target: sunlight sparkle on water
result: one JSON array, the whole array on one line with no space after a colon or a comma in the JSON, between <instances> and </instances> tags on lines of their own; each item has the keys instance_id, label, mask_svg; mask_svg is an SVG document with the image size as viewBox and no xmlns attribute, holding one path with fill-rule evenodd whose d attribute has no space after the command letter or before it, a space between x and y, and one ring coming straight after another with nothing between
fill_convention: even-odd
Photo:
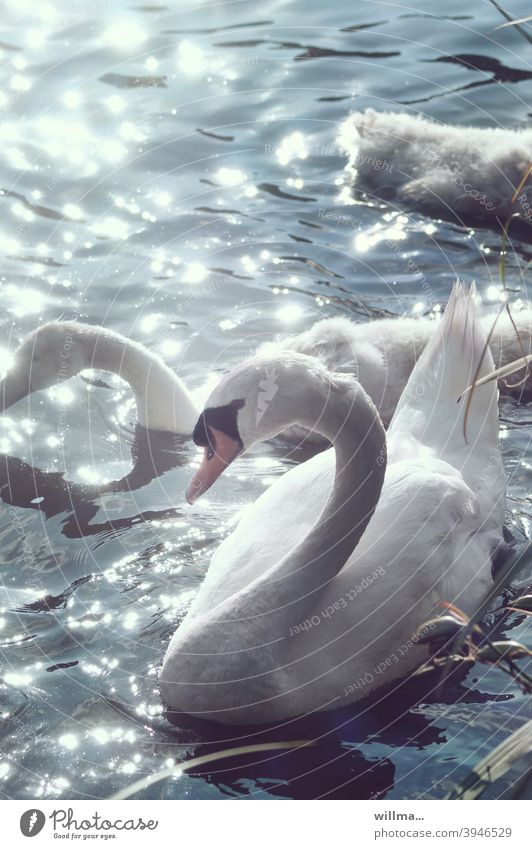
<instances>
[{"instance_id":1,"label":"sunlight sparkle on water","mask_svg":"<svg viewBox=\"0 0 532 849\"><path fill-rule=\"evenodd\" d=\"M147 36L142 27L136 20L130 19L125 19L116 22L103 33L104 42L111 47L117 50L125 52L132 52L145 42Z\"/></svg>"},{"instance_id":2,"label":"sunlight sparkle on water","mask_svg":"<svg viewBox=\"0 0 532 849\"><path fill-rule=\"evenodd\" d=\"M96 727L98 728L93 729L91 733L93 738L99 743L104 744L108 742L110 736L108 732L105 728L101 727Z\"/></svg>"},{"instance_id":3,"label":"sunlight sparkle on water","mask_svg":"<svg viewBox=\"0 0 532 849\"><path fill-rule=\"evenodd\" d=\"M47 390L48 397L62 405L67 405L71 404L75 397L74 393L68 386L58 385Z\"/></svg>"},{"instance_id":4,"label":"sunlight sparkle on water","mask_svg":"<svg viewBox=\"0 0 532 849\"><path fill-rule=\"evenodd\" d=\"M251 273L256 271L257 265L254 260L252 260L250 256L244 255L246 256L241 257L241 262L245 269L247 271Z\"/></svg>"},{"instance_id":5,"label":"sunlight sparkle on water","mask_svg":"<svg viewBox=\"0 0 532 849\"><path fill-rule=\"evenodd\" d=\"M392 242L402 241L407 238L407 234L404 229L404 225L407 220L403 215L396 218L391 226L385 226L377 225L369 230L357 233L354 240L354 247L357 252L361 253L365 253L371 248L383 241Z\"/></svg>"},{"instance_id":6,"label":"sunlight sparkle on water","mask_svg":"<svg viewBox=\"0 0 532 849\"><path fill-rule=\"evenodd\" d=\"M67 91L63 96L62 100L65 106L70 109L74 109L79 107L81 105L82 101L81 95L76 91Z\"/></svg>"},{"instance_id":7,"label":"sunlight sparkle on water","mask_svg":"<svg viewBox=\"0 0 532 849\"><path fill-rule=\"evenodd\" d=\"M77 748L79 744L77 737L73 734L69 733L61 736L58 740L59 744L68 750L72 750Z\"/></svg>"},{"instance_id":8,"label":"sunlight sparkle on water","mask_svg":"<svg viewBox=\"0 0 532 849\"><path fill-rule=\"evenodd\" d=\"M299 305L295 304L289 304L278 309L276 313L277 317L284 322L289 323L296 321L300 318L303 313L303 309Z\"/></svg>"},{"instance_id":9,"label":"sunlight sparkle on water","mask_svg":"<svg viewBox=\"0 0 532 849\"><path fill-rule=\"evenodd\" d=\"M41 292L24 288L23 289L13 284L9 284L5 290L14 303L10 310L15 316L22 316L32 314L38 312L42 309L45 298Z\"/></svg>"},{"instance_id":10,"label":"sunlight sparkle on water","mask_svg":"<svg viewBox=\"0 0 532 849\"><path fill-rule=\"evenodd\" d=\"M184 271L183 278L184 282L191 283L198 283L204 280L208 273L207 269L198 261L192 261L194 262L188 263Z\"/></svg>"},{"instance_id":11,"label":"sunlight sparkle on water","mask_svg":"<svg viewBox=\"0 0 532 849\"><path fill-rule=\"evenodd\" d=\"M18 687L30 684L32 680L32 678L28 673L7 672L3 677L5 682L9 685L14 687Z\"/></svg>"},{"instance_id":12,"label":"sunlight sparkle on water","mask_svg":"<svg viewBox=\"0 0 532 849\"><path fill-rule=\"evenodd\" d=\"M126 223L120 219L114 216L108 216L92 225L91 229L96 235L102 238L123 239L127 239L129 235L129 229Z\"/></svg>"},{"instance_id":13,"label":"sunlight sparkle on water","mask_svg":"<svg viewBox=\"0 0 532 849\"><path fill-rule=\"evenodd\" d=\"M163 208L169 207L172 201L172 197L169 192L163 191L157 191L153 193L153 199L155 204Z\"/></svg>"},{"instance_id":14,"label":"sunlight sparkle on water","mask_svg":"<svg viewBox=\"0 0 532 849\"><path fill-rule=\"evenodd\" d=\"M86 466L82 466L77 469L77 474L82 481L95 485L99 483L103 483L107 480L104 476L93 467Z\"/></svg>"},{"instance_id":15,"label":"sunlight sparkle on water","mask_svg":"<svg viewBox=\"0 0 532 849\"><path fill-rule=\"evenodd\" d=\"M13 353L4 347L0 347L0 376L3 376L12 365L13 363Z\"/></svg>"},{"instance_id":16,"label":"sunlight sparkle on water","mask_svg":"<svg viewBox=\"0 0 532 849\"><path fill-rule=\"evenodd\" d=\"M177 66L180 71L186 75L192 77L200 75L206 69L206 64L205 57L200 47L196 44L187 40L182 42L179 46L177 54Z\"/></svg>"},{"instance_id":17,"label":"sunlight sparkle on water","mask_svg":"<svg viewBox=\"0 0 532 849\"><path fill-rule=\"evenodd\" d=\"M27 171L32 169L33 167L31 163L20 149L16 147L13 147L6 150L5 152L12 166L18 170Z\"/></svg>"},{"instance_id":18,"label":"sunlight sparkle on water","mask_svg":"<svg viewBox=\"0 0 532 849\"><path fill-rule=\"evenodd\" d=\"M45 43L46 39L46 34L45 30L29 29L25 37L26 44L31 48L36 48L40 47Z\"/></svg>"},{"instance_id":19,"label":"sunlight sparkle on water","mask_svg":"<svg viewBox=\"0 0 532 849\"><path fill-rule=\"evenodd\" d=\"M228 187L233 187L243 182L246 178L246 174L237 168L222 167L216 174L216 180L222 185Z\"/></svg>"},{"instance_id":20,"label":"sunlight sparkle on water","mask_svg":"<svg viewBox=\"0 0 532 849\"><path fill-rule=\"evenodd\" d=\"M141 328L142 332L147 333L151 333L155 329L162 319L161 315L156 313L152 313L143 317L141 321Z\"/></svg>"},{"instance_id":21,"label":"sunlight sparkle on water","mask_svg":"<svg viewBox=\"0 0 532 849\"><path fill-rule=\"evenodd\" d=\"M132 122L127 121L120 124L119 133L124 140L129 141L141 142L146 140L146 135Z\"/></svg>"},{"instance_id":22,"label":"sunlight sparkle on water","mask_svg":"<svg viewBox=\"0 0 532 849\"><path fill-rule=\"evenodd\" d=\"M128 149L122 143L116 140L110 139L101 142L100 147L101 152L104 158L111 163L116 163L126 155Z\"/></svg>"},{"instance_id":23,"label":"sunlight sparkle on water","mask_svg":"<svg viewBox=\"0 0 532 849\"><path fill-rule=\"evenodd\" d=\"M110 112L114 114L120 114L126 108L126 103L124 99L118 95L112 95L107 97L105 101L107 107Z\"/></svg>"},{"instance_id":24,"label":"sunlight sparkle on water","mask_svg":"<svg viewBox=\"0 0 532 849\"><path fill-rule=\"evenodd\" d=\"M126 630L132 630L136 627L138 619L138 614L133 611L128 611L123 618L123 625Z\"/></svg>"},{"instance_id":25,"label":"sunlight sparkle on water","mask_svg":"<svg viewBox=\"0 0 532 849\"><path fill-rule=\"evenodd\" d=\"M72 203L66 203L63 208L63 211L66 216L75 220L79 220L83 217L83 213L80 207Z\"/></svg>"},{"instance_id":26,"label":"sunlight sparkle on water","mask_svg":"<svg viewBox=\"0 0 532 849\"><path fill-rule=\"evenodd\" d=\"M127 762L121 766L121 772L125 774L132 774L137 771L137 767L135 763L131 762Z\"/></svg>"},{"instance_id":27,"label":"sunlight sparkle on water","mask_svg":"<svg viewBox=\"0 0 532 849\"><path fill-rule=\"evenodd\" d=\"M175 355L179 353L182 349L183 343L179 341L170 339L167 339L162 342L160 347L161 353L164 357L170 357Z\"/></svg>"},{"instance_id":28,"label":"sunlight sparkle on water","mask_svg":"<svg viewBox=\"0 0 532 849\"><path fill-rule=\"evenodd\" d=\"M19 92L24 92L28 91L31 87L31 81L26 77L20 74L16 73L11 77L10 82L10 86L12 90Z\"/></svg>"},{"instance_id":29,"label":"sunlight sparkle on water","mask_svg":"<svg viewBox=\"0 0 532 849\"><path fill-rule=\"evenodd\" d=\"M308 155L308 151L304 136L300 131L296 131L283 139L275 152L278 160L281 165L286 165L295 159L306 159Z\"/></svg>"}]
</instances>

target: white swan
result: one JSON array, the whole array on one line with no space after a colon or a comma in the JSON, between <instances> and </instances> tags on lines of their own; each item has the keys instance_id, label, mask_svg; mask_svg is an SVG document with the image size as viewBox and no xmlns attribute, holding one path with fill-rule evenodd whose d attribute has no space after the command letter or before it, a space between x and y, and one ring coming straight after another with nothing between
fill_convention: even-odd
<instances>
[{"instance_id":1,"label":"white swan","mask_svg":"<svg viewBox=\"0 0 532 849\"><path fill-rule=\"evenodd\" d=\"M446 125L404 113L381 113L368 109L351 115L343 124L340 131L340 144L349 156L348 168L353 176L356 188L371 195L430 213L460 220L486 220L497 216L504 221L514 212L520 211L524 219L532 223L532 192L529 181L512 204L512 198L532 160L532 129L513 130Z\"/></svg>"},{"instance_id":2,"label":"white swan","mask_svg":"<svg viewBox=\"0 0 532 849\"><path fill-rule=\"evenodd\" d=\"M14 352L12 365L0 383L0 413L32 392L50 387L74 376L85 369L100 369L113 372L129 383L135 396L138 423L147 429L190 435L199 412L193 399L184 384L159 356L151 352L142 345L106 328L77 322L54 321L42 325L30 334Z\"/></svg>"},{"instance_id":3,"label":"white swan","mask_svg":"<svg viewBox=\"0 0 532 849\"><path fill-rule=\"evenodd\" d=\"M370 398L354 379L333 374L304 355L255 359L230 373L214 391L194 431L195 442L205 446L204 460L187 493L190 501L207 489L232 459L255 442L272 436L293 422L320 431L335 447L290 471L257 500L231 536L219 548L190 611L170 641L159 677L163 701L175 710L230 724L268 722L348 704L417 667L426 657L426 648L411 639L418 627L438 610L439 599L454 602L467 611L474 610L491 582L491 556L501 537L504 514L504 475L498 443L497 389L492 382L475 393L467 425L468 444L463 436L465 402L456 403L475 371L485 340L475 317L473 299L456 285L442 321L410 378L388 433L390 461L386 466L386 434ZM486 373L494 365L488 352L481 371Z\"/></svg>"},{"instance_id":4,"label":"white swan","mask_svg":"<svg viewBox=\"0 0 532 849\"><path fill-rule=\"evenodd\" d=\"M385 425L390 423L398 402L417 360L438 326L438 322L428 318L392 317L357 324L342 316L319 321L308 330L298 335L263 344L257 353L267 355L275 355L289 350L317 357L331 370L355 375L375 404ZM508 314L505 310L498 319L490 341L491 352L497 368L518 360L523 354ZM512 310L512 317L519 332L525 354L532 354L532 309ZM532 392L532 370L525 385L517 385L524 376L524 369L511 377L508 382L500 381L501 393L518 396ZM484 334L488 336L496 316L492 313L481 316L480 321Z\"/></svg>"}]
</instances>

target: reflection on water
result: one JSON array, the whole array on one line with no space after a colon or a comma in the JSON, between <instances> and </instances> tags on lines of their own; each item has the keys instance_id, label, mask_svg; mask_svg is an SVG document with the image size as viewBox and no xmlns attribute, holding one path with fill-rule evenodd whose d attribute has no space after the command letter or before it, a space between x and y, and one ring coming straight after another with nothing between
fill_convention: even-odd
<instances>
[{"instance_id":1,"label":"reflection on water","mask_svg":"<svg viewBox=\"0 0 532 849\"><path fill-rule=\"evenodd\" d=\"M249 3L144 6L105 2L19 0L4 4L0 98L1 311L0 368L23 337L40 322L65 316L105 325L139 340L164 357L192 389L216 382L222 370L280 332L297 332L323 316L346 315L357 321L390 314L439 312L456 277L477 282L487 301L500 303L497 236L493 231L458 226L352 196L337 132L350 110L414 103L439 121L511 127L527 124L528 44L517 29L493 31L502 20L494 5L477 2L466 13L452 0L441 17L426 13L426 4L319 4L312 0L270 0L260 16ZM0 420L2 723L1 792L8 797L103 797L144 775L197 754L254 740L314 739L311 748L226 761L155 786L149 793L166 798L441 797L492 747L522 723L529 709L514 684L496 671L476 667L458 672L442 696L425 678L393 695L394 710L386 700L274 729L225 731L164 715L157 688L157 669L170 636L184 615L232 515L300 457L278 442L241 461L198 508L184 505L183 492L198 458L192 444L134 430L131 391L117 378L86 373L9 410ZM518 542L530 537L529 462L523 461L530 435L530 410L504 400L502 438L509 479L509 527ZM529 247L516 241L506 261L512 300L525 302ZM516 17L528 13L520 1L511 8ZM511 635L525 639L522 624Z\"/></svg>"}]
</instances>

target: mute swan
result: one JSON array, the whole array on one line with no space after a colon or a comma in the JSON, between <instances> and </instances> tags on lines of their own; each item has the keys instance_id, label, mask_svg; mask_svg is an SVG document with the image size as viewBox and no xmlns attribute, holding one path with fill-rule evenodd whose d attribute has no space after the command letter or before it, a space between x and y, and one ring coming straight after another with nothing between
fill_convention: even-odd
<instances>
[{"instance_id":1,"label":"mute swan","mask_svg":"<svg viewBox=\"0 0 532 849\"><path fill-rule=\"evenodd\" d=\"M532 191L529 185L522 188L516 201L512 204L512 198L532 160L532 129L510 130L498 128L480 128L439 124L423 117L402 113L379 113L372 109L350 115L341 127L340 144L349 156L348 168L355 180L355 187L371 195L432 214L459 220L486 220L497 216L504 222L512 213L521 211L524 220L532 224Z\"/></svg>"},{"instance_id":2,"label":"mute swan","mask_svg":"<svg viewBox=\"0 0 532 849\"><path fill-rule=\"evenodd\" d=\"M86 369L100 369L113 372L129 383L135 395L138 423L148 429L190 435L198 415L198 411L192 397L179 377L156 355L142 345L106 328L75 322L54 321L41 326L31 333L14 353L13 364L0 384L0 413L32 392L50 387L76 375Z\"/></svg>"},{"instance_id":3,"label":"mute swan","mask_svg":"<svg viewBox=\"0 0 532 849\"><path fill-rule=\"evenodd\" d=\"M205 580L189 612L168 645L160 676L161 697L171 709L228 724L264 723L349 704L417 667L427 657L427 649L413 638L417 628L436 612L439 599L455 602L469 613L475 609L491 582L491 557L501 539L504 516L504 475L498 441L497 388L490 382L474 394L467 422L468 444L463 439L465 400L457 404L482 355L484 337L474 315L473 298L457 284L437 330L412 373L388 432L389 462L387 466L385 430L369 397L355 379L332 373L312 359L300 354L256 359L232 371L213 392L194 430L194 440L205 447L205 458L188 491L191 502L207 489L233 459L257 441L272 437L292 423L318 430L333 443L333 448L294 468L260 497L215 554ZM488 351L480 372L487 373L494 365Z\"/></svg>"}]
</instances>

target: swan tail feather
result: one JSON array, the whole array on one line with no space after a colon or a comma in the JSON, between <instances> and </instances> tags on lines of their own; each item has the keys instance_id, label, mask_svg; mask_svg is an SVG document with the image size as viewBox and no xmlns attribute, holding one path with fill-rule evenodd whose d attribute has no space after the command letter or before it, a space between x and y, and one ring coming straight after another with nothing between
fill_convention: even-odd
<instances>
[{"instance_id":1,"label":"swan tail feather","mask_svg":"<svg viewBox=\"0 0 532 849\"><path fill-rule=\"evenodd\" d=\"M498 453L498 388L494 381L478 388L472 393L464 393L469 384L493 371L493 360L484 330L476 314L477 291L474 283L469 290L458 281L454 286L442 319L414 369L397 407L389 432L391 437L408 434L423 445L429 447L442 459L455 461L458 455L470 459L490 451Z\"/></svg>"}]
</instances>

